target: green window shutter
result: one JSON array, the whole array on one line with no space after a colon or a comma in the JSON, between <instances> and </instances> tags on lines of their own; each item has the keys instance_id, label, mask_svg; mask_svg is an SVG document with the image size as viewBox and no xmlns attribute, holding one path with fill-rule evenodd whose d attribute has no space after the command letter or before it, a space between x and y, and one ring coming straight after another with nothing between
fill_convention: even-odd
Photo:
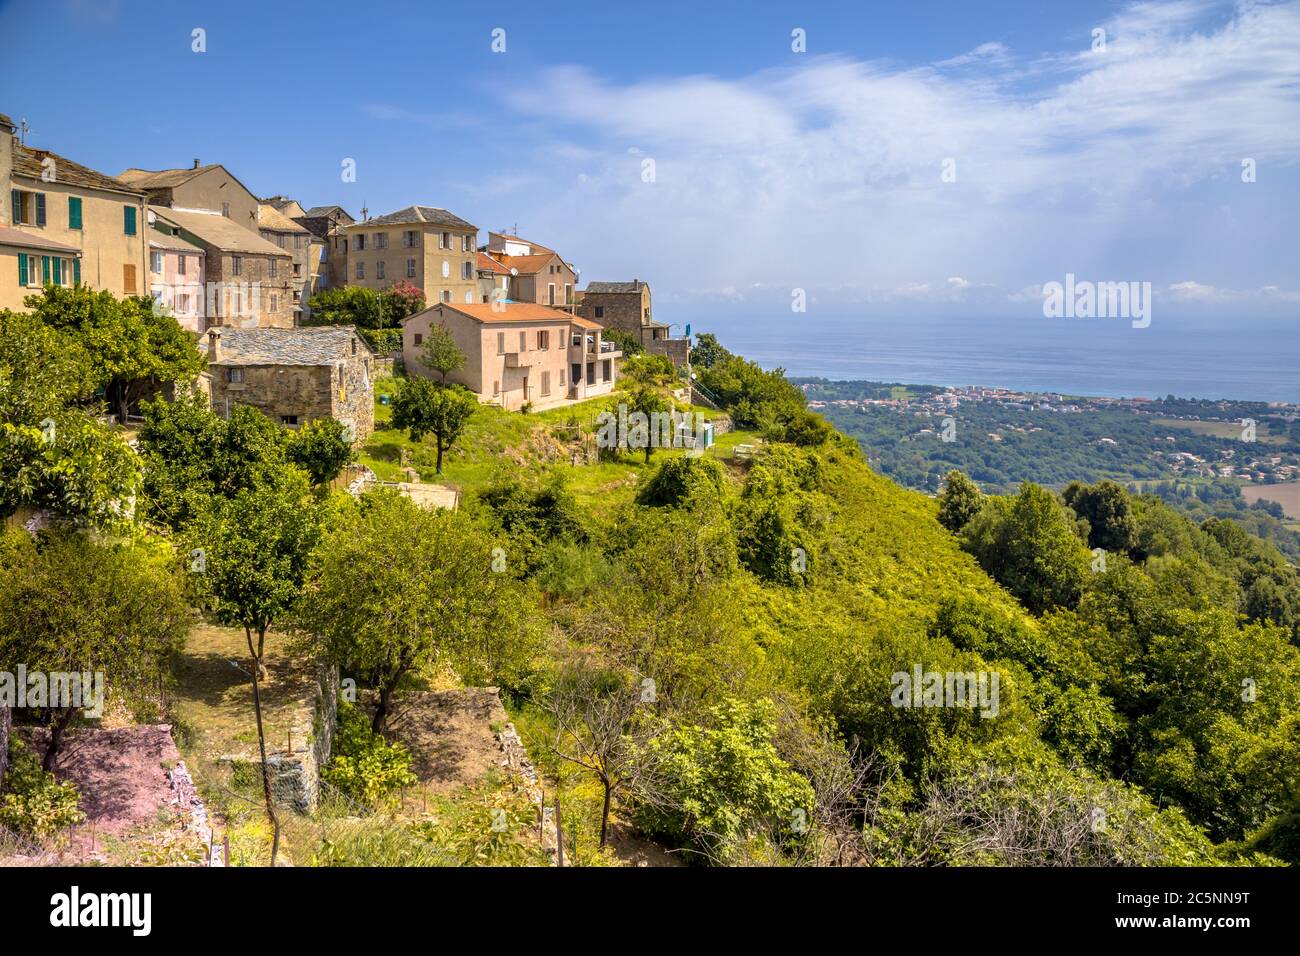
<instances>
[{"instance_id":1,"label":"green window shutter","mask_svg":"<svg viewBox=\"0 0 1300 956\"><path fill-rule=\"evenodd\" d=\"M69 228L80 230L82 227L82 200L78 197L69 197Z\"/></svg>"},{"instance_id":2,"label":"green window shutter","mask_svg":"<svg viewBox=\"0 0 1300 956\"><path fill-rule=\"evenodd\" d=\"M62 277L62 259L55 256L52 260L52 280L54 284L60 286L63 284Z\"/></svg>"},{"instance_id":3,"label":"green window shutter","mask_svg":"<svg viewBox=\"0 0 1300 956\"><path fill-rule=\"evenodd\" d=\"M36 193L36 198L35 225L43 228L46 224L46 197L44 193Z\"/></svg>"},{"instance_id":4,"label":"green window shutter","mask_svg":"<svg viewBox=\"0 0 1300 956\"><path fill-rule=\"evenodd\" d=\"M136 235L136 209L132 206L124 206L124 231L126 235Z\"/></svg>"},{"instance_id":5,"label":"green window shutter","mask_svg":"<svg viewBox=\"0 0 1300 956\"><path fill-rule=\"evenodd\" d=\"M73 273L73 280L75 285L79 285L81 281L81 272L80 259L72 259Z\"/></svg>"},{"instance_id":6,"label":"green window shutter","mask_svg":"<svg viewBox=\"0 0 1300 956\"><path fill-rule=\"evenodd\" d=\"M21 222L22 214L21 192L15 189L11 191L11 199L12 223L16 224Z\"/></svg>"},{"instance_id":7,"label":"green window shutter","mask_svg":"<svg viewBox=\"0 0 1300 956\"><path fill-rule=\"evenodd\" d=\"M24 253L19 253L18 257L19 277L19 283L21 287L27 286L29 280L28 261L28 255Z\"/></svg>"},{"instance_id":8,"label":"green window shutter","mask_svg":"<svg viewBox=\"0 0 1300 956\"><path fill-rule=\"evenodd\" d=\"M42 256L42 285L48 285L51 280L51 260L49 256Z\"/></svg>"}]
</instances>

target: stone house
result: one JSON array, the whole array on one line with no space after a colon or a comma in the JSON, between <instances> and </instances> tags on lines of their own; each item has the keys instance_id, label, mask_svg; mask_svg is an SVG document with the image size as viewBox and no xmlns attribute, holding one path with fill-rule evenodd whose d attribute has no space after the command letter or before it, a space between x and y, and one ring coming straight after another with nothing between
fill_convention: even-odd
<instances>
[{"instance_id":1,"label":"stone house","mask_svg":"<svg viewBox=\"0 0 1300 956\"><path fill-rule=\"evenodd\" d=\"M356 220L339 205L310 207L302 216L292 218L323 243L317 267L319 289L343 287L348 284L347 259L347 237L342 230Z\"/></svg>"},{"instance_id":2,"label":"stone house","mask_svg":"<svg viewBox=\"0 0 1300 956\"><path fill-rule=\"evenodd\" d=\"M256 328L291 328L295 325L293 261L292 253L269 242L216 212L150 207L156 220L188 242L205 250L205 312L207 325L237 326Z\"/></svg>"},{"instance_id":3,"label":"stone house","mask_svg":"<svg viewBox=\"0 0 1300 956\"><path fill-rule=\"evenodd\" d=\"M629 282L590 282L585 290L579 292L578 314L607 328L618 329L635 337L648 353L668 355L676 367L686 363L689 351L689 341L684 338L671 338L669 325L653 320L650 285L635 279Z\"/></svg>"},{"instance_id":4,"label":"stone house","mask_svg":"<svg viewBox=\"0 0 1300 956\"><path fill-rule=\"evenodd\" d=\"M309 298L321 289L319 285L320 265L326 244L299 223L271 205L263 203L259 208L259 233L263 239L292 254L291 275L291 298L294 314L294 325L299 325L310 316ZM296 207L298 203L290 201L288 208Z\"/></svg>"},{"instance_id":5,"label":"stone house","mask_svg":"<svg viewBox=\"0 0 1300 956\"><path fill-rule=\"evenodd\" d=\"M342 231L348 238L348 283L382 291L399 281L405 280L422 289L428 302L478 303L480 298L477 264L477 227L442 208L414 205L390 214L342 226Z\"/></svg>"},{"instance_id":6,"label":"stone house","mask_svg":"<svg viewBox=\"0 0 1300 956\"><path fill-rule=\"evenodd\" d=\"M8 117L0 113L0 181L4 187L4 197L0 204L0 308L23 309L23 300L49 283L66 286L78 283L119 296L148 294L148 244L144 193L129 185L50 151L23 145L15 134L16 127Z\"/></svg>"},{"instance_id":7,"label":"stone house","mask_svg":"<svg viewBox=\"0 0 1300 956\"><path fill-rule=\"evenodd\" d=\"M481 402L497 404L507 409L517 409L527 402L541 408L610 393L614 387L620 350L602 340L599 325L552 308L531 303L439 303L402 321L403 361L409 374L436 377L419 363L421 349L432 325L445 325L466 357L465 368L450 374L447 381L462 384L475 393Z\"/></svg>"},{"instance_id":8,"label":"stone house","mask_svg":"<svg viewBox=\"0 0 1300 956\"><path fill-rule=\"evenodd\" d=\"M157 302L174 316L182 327L197 333L206 331L206 294L205 271L206 253L204 249L182 238L177 229L157 220L156 216L150 216L149 233L149 269L150 293Z\"/></svg>"},{"instance_id":9,"label":"stone house","mask_svg":"<svg viewBox=\"0 0 1300 956\"><path fill-rule=\"evenodd\" d=\"M319 418L330 417L352 427L355 444L363 443L374 431L374 355L352 325L296 328L261 328L215 327L208 330L205 347L208 364L204 384L214 411L226 417L237 404L256 407L273 420L293 429Z\"/></svg>"}]
</instances>

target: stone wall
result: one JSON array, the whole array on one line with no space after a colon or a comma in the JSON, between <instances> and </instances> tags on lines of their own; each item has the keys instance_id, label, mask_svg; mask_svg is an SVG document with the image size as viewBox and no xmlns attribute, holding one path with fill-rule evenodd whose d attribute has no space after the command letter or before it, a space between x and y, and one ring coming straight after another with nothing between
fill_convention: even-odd
<instances>
[{"instance_id":1,"label":"stone wall","mask_svg":"<svg viewBox=\"0 0 1300 956\"><path fill-rule=\"evenodd\" d=\"M290 806L299 812L312 812L319 803L321 769L328 763L336 724L339 693L339 675L337 667L320 665L317 677L316 696L309 723L304 721L292 727L293 751L268 754L267 764L270 771L273 794L277 803Z\"/></svg>"},{"instance_id":2,"label":"stone wall","mask_svg":"<svg viewBox=\"0 0 1300 956\"><path fill-rule=\"evenodd\" d=\"M242 366L243 380L239 382L228 382L228 367L216 365L210 369L212 409L219 415L226 416L238 405L249 405L257 408L278 424L283 417L295 416L299 425L316 418L330 417L332 412L331 387L333 368L329 366L284 366L280 365Z\"/></svg>"},{"instance_id":3,"label":"stone wall","mask_svg":"<svg viewBox=\"0 0 1300 956\"><path fill-rule=\"evenodd\" d=\"M0 782L2 782L7 767L8 757L8 749L11 721L11 713L8 707L0 705ZM1 136L4 131L0 131Z\"/></svg>"},{"instance_id":4,"label":"stone wall","mask_svg":"<svg viewBox=\"0 0 1300 956\"><path fill-rule=\"evenodd\" d=\"M675 367L681 367L687 363L690 350L689 340L685 338L667 339L656 339L646 338L641 342L647 353L655 355L665 355L669 357Z\"/></svg>"}]
</instances>

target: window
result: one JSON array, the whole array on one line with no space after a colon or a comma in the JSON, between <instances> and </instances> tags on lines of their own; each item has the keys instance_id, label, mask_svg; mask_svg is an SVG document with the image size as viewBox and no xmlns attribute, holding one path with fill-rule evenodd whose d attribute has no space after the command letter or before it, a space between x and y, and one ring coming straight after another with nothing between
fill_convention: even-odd
<instances>
[{"instance_id":1,"label":"window","mask_svg":"<svg viewBox=\"0 0 1300 956\"><path fill-rule=\"evenodd\" d=\"M596 306L594 312L595 310L595 318L598 319L603 318L604 314L604 308L600 306Z\"/></svg>"},{"instance_id":2,"label":"window","mask_svg":"<svg viewBox=\"0 0 1300 956\"><path fill-rule=\"evenodd\" d=\"M156 274L161 274L163 271L163 254L159 252L150 252L151 267L151 271Z\"/></svg>"},{"instance_id":3,"label":"window","mask_svg":"<svg viewBox=\"0 0 1300 956\"><path fill-rule=\"evenodd\" d=\"M287 426L298 426L298 416L294 415L281 415L280 420L281 424Z\"/></svg>"},{"instance_id":4,"label":"window","mask_svg":"<svg viewBox=\"0 0 1300 956\"><path fill-rule=\"evenodd\" d=\"M416 269L416 264L417 260L413 258L408 258L406 261L406 278L415 278L417 274Z\"/></svg>"},{"instance_id":5,"label":"window","mask_svg":"<svg viewBox=\"0 0 1300 956\"><path fill-rule=\"evenodd\" d=\"M418 230L408 230L403 232L403 248L415 248L419 246L419 238L420 234Z\"/></svg>"},{"instance_id":6,"label":"window","mask_svg":"<svg viewBox=\"0 0 1300 956\"><path fill-rule=\"evenodd\" d=\"M572 303L572 285L567 282L564 286L564 304L568 305Z\"/></svg>"},{"instance_id":7,"label":"window","mask_svg":"<svg viewBox=\"0 0 1300 956\"><path fill-rule=\"evenodd\" d=\"M548 283L548 305L553 306L555 305L555 283Z\"/></svg>"},{"instance_id":8,"label":"window","mask_svg":"<svg viewBox=\"0 0 1300 956\"><path fill-rule=\"evenodd\" d=\"M270 311L275 312L279 311L279 306L278 295L272 294L270 297Z\"/></svg>"},{"instance_id":9,"label":"window","mask_svg":"<svg viewBox=\"0 0 1300 956\"><path fill-rule=\"evenodd\" d=\"M450 234L445 231L441 233L440 242L440 248L448 249L451 248L451 241Z\"/></svg>"},{"instance_id":10,"label":"window","mask_svg":"<svg viewBox=\"0 0 1300 956\"><path fill-rule=\"evenodd\" d=\"M451 291L444 289L441 294L441 300L445 303L450 303L451 299Z\"/></svg>"},{"instance_id":11,"label":"window","mask_svg":"<svg viewBox=\"0 0 1300 956\"><path fill-rule=\"evenodd\" d=\"M124 264L123 269L123 286L124 294L133 295L137 294L137 287L136 266L133 264Z\"/></svg>"},{"instance_id":12,"label":"window","mask_svg":"<svg viewBox=\"0 0 1300 956\"><path fill-rule=\"evenodd\" d=\"M494 380L493 385L493 397L499 396L500 392L500 385L499 380Z\"/></svg>"},{"instance_id":13,"label":"window","mask_svg":"<svg viewBox=\"0 0 1300 956\"><path fill-rule=\"evenodd\" d=\"M445 279L450 277L450 269L449 260L442 260L441 269L442 277Z\"/></svg>"},{"instance_id":14,"label":"window","mask_svg":"<svg viewBox=\"0 0 1300 956\"><path fill-rule=\"evenodd\" d=\"M527 335L525 331L519 331L519 352L523 353L527 351Z\"/></svg>"},{"instance_id":15,"label":"window","mask_svg":"<svg viewBox=\"0 0 1300 956\"><path fill-rule=\"evenodd\" d=\"M505 353L505 332L498 332L497 337L497 351L500 356Z\"/></svg>"},{"instance_id":16,"label":"window","mask_svg":"<svg viewBox=\"0 0 1300 956\"><path fill-rule=\"evenodd\" d=\"M571 345L575 347L580 347L582 343L582 333L576 330L572 332Z\"/></svg>"},{"instance_id":17,"label":"window","mask_svg":"<svg viewBox=\"0 0 1300 956\"><path fill-rule=\"evenodd\" d=\"M180 275L185 275L187 271L187 261L188 257L182 254L177 256L177 273Z\"/></svg>"},{"instance_id":18,"label":"window","mask_svg":"<svg viewBox=\"0 0 1300 956\"><path fill-rule=\"evenodd\" d=\"M70 197L68 198L69 208L68 214L69 220L69 224L68 228L72 230L79 230L83 228L82 201L81 197Z\"/></svg>"},{"instance_id":19,"label":"window","mask_svg":"<svg viewBox=\"0 0 1300 956\"><path fill-rule=\"evenodd\" d=\"M182 315L188 315L190 308L188 295L181 294L176 297L176 311Z\"/></svg>"},{"instance_id":20,"label":"window","mask_svg":"<svg viewBox=\"0 0 1300 956\"><path fill-rule=\"evenodd\" d=\"M388 249L388 237L386 233L375 233L375 249Z\"/></svg>"},{"instance_id":21,"label":"window","mask_svg":"<svg viewBox=\"0 0 1300 956\"><path fill-rule=\"evenodd\" d=\"M384 260L380 260L375 263L375 278L381 280L386 278L386 268Z\"/></svg>"},{"instance_id":22,"label":"window","mask_svg":"<svg viewBox=\"0 0 1300 956\"><path fill-rule=\"evenodd\" d=\"M541 390L540 394L543 396L550 396L550 372L545 370L541 374Z\"/></svg>"},{"instance_id":23,"label":"window","mask_svg":"<svg viewBox=\"0 0 1300 956\"><path fill-rule=\"evenodd\" d=\"M357 262L355 270L355 278L359 280L365 280L365 270L363 262Z\"/></svg>"},{"instance_id":24,"label":"window","mask_svg":"<svg viewBox=\"0 0 1300 956\"><path fill-rule=\"evenodd\" d=\"M298 263L294 263L292 266L292 273L294 277L301 277L301 265Z\"/></svg>"},{"instance_id":25,"label":"window","mask_svg":"<svg viewBox=\"0 0 1300 956\"><path fill-rule=\"evenodd\" d=\"M227 218L230 218L230 202L222 202L222 215Z\"/></svg>"},{"instance_id":26,"label":"window","mask_svg":"<svg viewBox=\"0 0 1300 956\"><path fill-rule=\"evenodd\" d=\"M464 300L468 304L472 304L474 300L474 295L473 290L466 290Z\"/></svg>"},{"instance_id":27,"label":"window","mask_svg":"<svg viewBox=\"0 0 1300 956\"><path fill-rule=\"evenodd\" d=\"M56 257L52 259L52 282L57 286L63 286L63 259Z\"/></svg>"},{"instance_id":28,"label":"window","mask_svg":"<svg viewBox=\"0 0 1300 956\"><path fill-rule=\"evenodd\" d=\"M602 361L602 382L609 382L611 379L611 360L607 359Z\"/></svg>"},{"instance_id":29,"label":"window","mask_svg":"<svg viewBox=\"0 0 1300 956\"><path fill-rule=\"evenodd\" d=\"M226 381L229 383L242 383L244 380L244 369L240 368L227 368L226 373Z\"/></svg>"},{"instance_id":30,"label":"window","mask_svg":"<svg viewBox=\"0 0 1300 956\"><path fill-rule=\"evenodd\" d=\"M295 305L298 305L301 301L301 292L298 290L294 290L292 294L292 300Z\"/></svg>"},{"instance_id":31,"label":"window","mask_svg":"<svg viewBox=\"0 0 1300 956\"><path fill-rule=\"evenodd\" d=\"M231 256L231 272L232 276L238 276L242 275L242 256Z\"/></svg>"},{"instance_id":32,"label":"window","mask_svg":"<svg viewBox=\"0 0 1300 956\"><path fill-rule=\"evenodd\" d=\"M124 206L124 234L130 236L136 235L137 229L136 215L137 211L135 206ZM44 216L42 207L39 218L43 221ZM43 208L43 200L41 205Z\"/></svg>"},{"instance_id":33,"label":"window","mask_svg":"<svg viewBox=\"0 0 1300 956\"><path fill-rule=\"evenodd\" d=\"M295 250L301 250L303 246L303 242L304 238L301 234L295 234L294 239L294 246Z\"/></svg>"},{"instance_id":34,"label":"window","mask_svg":"<svg viewBox=\"0 0 1300 956\"><path fill-rule=\"evenodd\" d=\"M473 263L468 260L462 263L462 279L468 280L473 278L473 271L474 267Z\"/></svg>"},{"instance_id":35,"label":"window","mask_svg":"<svg viewBox=\"0 0 1300 956\"><path fill-rule=\"evenodd\" d=\"M19 283L20 287L24 287L28 286L30 281L29 258L26 253L18 253L18 265Z\"/></svg>"},{"instance_id":36,"label":"window","mask_svg":"<svg viewBox=\"0 0 1300 956\"><path fill-rule=\"evenodd\" d=\"M566 370L562 367L559 372L559 384L561 388L565 387L566 383Z\"/></svg>"},{"instance_id":37,"label":"window","mask_svg":"<svg viewBox=\"0 0 1300 956\"><path fill-rule=\"evenodd\" d=\"M269 261L269 269L268 274L269 278L278 278L278 260L272 257Z\"/></svg>"},{"instance_id":38,"label":"window","mask_svg":"<svg viewBox=\"0 0 1300 956\"><path fill-rule=\"evenodd\" d=\"M79 285L81 281L81 264L79 259L72 260L73 272L73 279L74 285Z\"/></svg>"},{"instance_id":39,"label":"window","mask_svg":"<svg viewBox=\"0 0 1300 956\"><path fill-rule=\"evenodd\" d=\"M467 252L473 252L472 243L472 236L467 235L463 237L463 242L462 251Z\"/></svg>"},{"instance_id":40,"label":"window","mask_svg":"<svg viewBox=\"0 0 1300 956\"><path fill-rule=\"evenodd\" d=\"M538 350L549 350L549 331L542 330L537 332L537 346Z\"/></svg>"},{"instance_id":41,"label":"window","mask_svg":"<svg viewBox=\"0 0 1300 956\"><path fill-rule=\"evenodd\" d=\"M365 238L364 234L358 234L353 237L353 243L352 247L354 251L365 251Z\"/></svg>"},{"instance_id":42,"label":"window","mask_svg":"<svg viewBox=\"0 0 1300 956\"><path fill-rule=\"evenodd\" d=\"M413 342L414 346L421 346L423 339L423 337L421 333L415 333Z\"/></svg>"},{"instance_id":43,"label":"window","mask_svg":"<svg viewBox=\"0 0 1300 956\"><path fill-rule=\"evenodd\" d=\"M45 193L33 193L15 189L11 191L12 215L12 222L17 223L42 227L46 225Z\"/></svg>"}]
</instances>

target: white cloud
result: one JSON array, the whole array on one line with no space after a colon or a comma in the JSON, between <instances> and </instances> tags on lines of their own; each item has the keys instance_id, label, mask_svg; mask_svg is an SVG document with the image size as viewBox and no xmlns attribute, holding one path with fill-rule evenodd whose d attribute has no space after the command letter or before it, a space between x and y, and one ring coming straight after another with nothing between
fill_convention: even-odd
<instances>
[{"instance_id":1,"label":"white cloud","mask_svg":"<svg viewBox=\"0 0 1300 956\"><path fill-rule=\"evenodd\" d=\"M931 66L907 68L838 56L800 58L799 64L732 79L700 75L618 84L577 66L554 68L507 99L520 112L543 110L560 125L555 138L582 143L585 154L549 156L563 168L549 178L573 185L530 212L530 221L550 220L567 255L612 278L637 275L663 286L744 290L761 281L778 291L799 285L833 300L864 301L909 288L947 297L974 290L940 277L983 276L981 288L1002 290L986 300L1004 303L1067 272L1154 282L1174 294L1188 270L1215 269L1214 284L1245 288L1287 280L1292 269L1282 249L1220 249L1211 217L1226 205L1246 237L1286 206L1294 217L1300 137L1300 4L1248 4L1234 8L1207 2L1132 5L1107 22L1107 53L1091 54L1086 35L1075 49L1019 56L996 39ZM1273 200L1250 206L1255 197L1239 191L1205 202L1210 190L1266 188L1238 182L1241 157L1250 155L1271 178ZM641 180L642 157L655 159L655 182ZM944 181L945 160L951 160L956 181ZM570 213L582 208L581 228Z\"/></svg>"}]
</instances>

